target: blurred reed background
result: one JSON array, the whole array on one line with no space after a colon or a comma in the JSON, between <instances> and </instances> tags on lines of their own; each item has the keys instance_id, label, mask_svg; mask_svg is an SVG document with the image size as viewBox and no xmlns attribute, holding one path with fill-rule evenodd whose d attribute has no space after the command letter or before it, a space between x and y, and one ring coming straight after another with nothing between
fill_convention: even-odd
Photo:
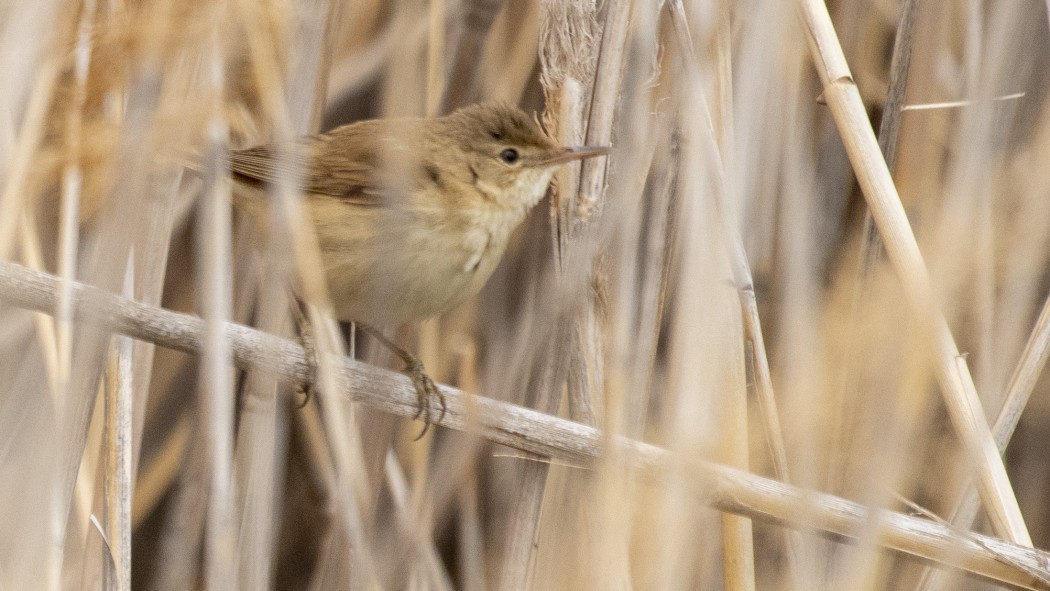
<instances>
[{"instance_id":1,"label":"blurred reed background","mask_svg":"<svg viewBox=\"0 0 1050 591\"><path fill-rule=\"evenodd\" d=\"M5 302L0 309L0 577L1 589L923 589L1050 588L1047 556L1015 546L1050 547L1050 409L1042 373L1049 325L1039 316L1050 289L1050 106L1047 102L1048 8L1037 0L945 3L838 0L828 7L856 85L852 86L819 1L654 2L543 0L327 0L8 0L0 5L0 257L62 278L39 313ZM432 115L493 98L523 106L565 144L612 144L614 155L561 170L552 196L535 209L484 292L451 314L396 333L440 383L598 428L600 433L537 415L487 414L484 399L450 394L450 417L417 442L421 424L376 408L385 395L413 399L406 379L354 365L349 376L331 371L310 403L274 371L233 369L223 319L294 339L290 285L317 281L309 237L297 234L295 192L284 190L270 241L260 245L221 183L227 149L287 139L367 117ZM154 306L204 317L199 355L113 334L103 303L77 302L71 279ZM189 151L206 155L205 175L188 175L171 162ZM395 370L400 366L362 340L356 356ZM889 157L902 211L870 133L873 124ZM871 234L865 198L873 201L880 232ZM917 263L905 210L929 275ZM343 347L325 336L322 351Z\"/></svg>"}]
</instances>

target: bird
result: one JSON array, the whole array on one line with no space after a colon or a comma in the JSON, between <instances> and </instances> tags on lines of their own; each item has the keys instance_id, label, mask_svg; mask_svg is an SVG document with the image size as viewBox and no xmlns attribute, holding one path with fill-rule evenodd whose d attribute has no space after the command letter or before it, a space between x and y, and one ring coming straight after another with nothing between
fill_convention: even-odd
<instances>
[{"instance_id":1,"label":"bird","mask_svg":"<svg viewBox=\"0 0 1050 591\"><path fill-rule=\"evenodd\" d=\"M267 144L230 152L229 163L235 205L262 220L270 217L265 215L268 188L295 173L301 181L306 217L316 232L325 277L336 319L358 324L399 354L418 392L420 413L430 424L430 396L438 396L444 414L444 399L416 357L387 340L378 329L420 321L448 311L480 291L503 256L512 233L546 194L556 168L564 163L610 154L609 146L567 147L547 136L535 120L516 107L503 103L480 103L440 117L375 119L360 121L283 145Z\"/></svg>"}]
</instances>

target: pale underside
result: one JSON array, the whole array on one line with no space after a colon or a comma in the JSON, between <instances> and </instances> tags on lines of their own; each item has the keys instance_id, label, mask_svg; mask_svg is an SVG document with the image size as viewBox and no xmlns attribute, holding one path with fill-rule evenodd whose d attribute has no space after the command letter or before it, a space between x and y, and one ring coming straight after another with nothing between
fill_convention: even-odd
<instances>
[{"instance_id":1,"label":"pale underside","mask_svg":"<svg viewBox=\"0 0 1050 591\"><path fill-rule=\"evenodd\" d=\"M362 322L380 327L421 320L443 313L479 292L495 269L504 252L511 232L521 223L528 211L544 195L553 171L538 169L520 177L521 189L534 197L508 207L492 199L471 199L471 207L463 207L463 199L441 200L427 199L428 195L416 193L414 197L399 196L386 199L373 195L371 203L315 193L306 194L307 211L313 222L323 256L330 295L336 317L341 320ZM270 201L264 189L237 183L238 204L261 222L269 219L267 209L259 206ZM266 224L259 224L259 229L266 231Z\"/></svg>"}]
</instances>

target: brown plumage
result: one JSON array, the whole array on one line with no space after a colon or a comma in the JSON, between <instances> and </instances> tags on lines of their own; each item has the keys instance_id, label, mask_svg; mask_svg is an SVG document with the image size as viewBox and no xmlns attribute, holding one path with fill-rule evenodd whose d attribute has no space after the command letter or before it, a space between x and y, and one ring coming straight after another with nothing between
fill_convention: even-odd
<instances>
[{"instance_id":1,"label":"brown plumage","mask_svg":"<svg viewBox=\"0 0 1050 591\"><path fill-rule=\"evenodd\" d=\"M282 175L297 171L301 176L309 214L316 229L334 308L338 318L382 327L418 320L444 312L480 290L502 256L511 232L545 193L556 164L606 153L606 149L566 149L547 137L529 117L516 108L500 104L484 104L466 107L448 116L429 119L394 119L362 121L298 141L282 152L269 144L231 153L231 165L239 205L253 210L267 203L263 190Z\"/></svg>"}]
</instances>

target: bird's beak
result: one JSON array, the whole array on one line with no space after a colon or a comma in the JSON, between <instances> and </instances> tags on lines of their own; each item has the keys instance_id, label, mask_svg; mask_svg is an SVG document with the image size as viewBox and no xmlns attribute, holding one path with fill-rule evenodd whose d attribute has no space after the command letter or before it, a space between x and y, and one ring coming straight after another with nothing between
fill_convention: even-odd
<instances>
[{"instance_id":1,"label":"bird's beak","mask_svg":"<svg viewBox=\"0 0 1050 591\"><path fill-rule=\"evenodd\" d=\"M544 165L554 165L609 154L612 149L607 146L585 146L581 147L571 147L565 148L563 152L543 162Z\"/></svg>"}]
</instances>

